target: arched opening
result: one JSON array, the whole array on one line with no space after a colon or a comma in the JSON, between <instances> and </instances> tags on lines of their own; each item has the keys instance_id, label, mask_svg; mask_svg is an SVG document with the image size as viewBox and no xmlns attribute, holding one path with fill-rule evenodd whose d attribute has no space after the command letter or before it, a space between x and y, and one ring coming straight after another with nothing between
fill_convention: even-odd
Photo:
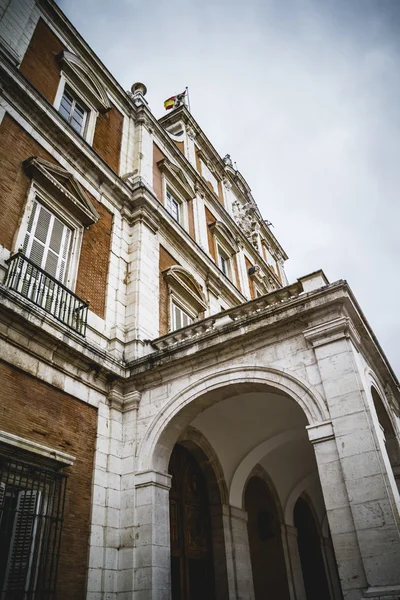
<instances>
[{"instance_id":1,"label":"arched opening","mask_svg":"<svg viewBox=\"0 0 400 600\"><path fill-rule=\"evenodd\" d=\"M248 516L248 531L250 554L253 577L255 600L262 600L267 597L285 600L290 599L284 555L281 532L281 524L276 503L265 481L259 477L253 475L247 483L245 494L245 506Z\"/></svg>"},{"instance_id":2,"label":"arched opening","mask_svg":"<svg viewBox=\"0 0 400 600\"><path fill-rule=\"evenodd\" d=\"M390 463L396 482L397 486L400 492L400 452L399 443L394 430L392 423L382 400L374 387L371 387L371 392L373 400L379 423L383 431L386 449Z\"/></svg>"},{"instance_id":3,"label":"arched opening","mask_svg":"<svg viewBox=\"0 0 400 600\"><path fill-rule=\"evenodd\" d=\"M328 599L331 597L329 589L321 547L321 540L313 514L309 505L301 496L297 501L294 508L294 523L298 533L298 545L301 564L306 595L307 600L317 600Z\"/></svg>"},{"instance_id":4,"label":"arched opening","mask_svg":"<svg viewBox=\"0 0 400 600\"><path fill-rule=\"evenodd\" d=\"M172 600L202 600L206 598L211 600L215 599L215 586L213 561L211 519L209 499L205 477L198 463L192 453L182 445L178 444L174 447L169 464L169 472L172 476L169 505L170 509L171 578Z\"/></svg>"}]
</instances>

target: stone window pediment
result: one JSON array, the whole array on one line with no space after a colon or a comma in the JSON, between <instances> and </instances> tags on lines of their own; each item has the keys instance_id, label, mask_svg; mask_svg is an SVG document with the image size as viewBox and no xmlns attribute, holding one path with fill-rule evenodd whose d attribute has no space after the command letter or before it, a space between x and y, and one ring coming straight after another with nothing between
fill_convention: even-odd
<instances>
[{"instance_id":1,"label":"stone window pediment","mask_svg":"<svg viewBox=\"0 0 400 600\"><path fill-rule=\"evenodd\" d=\"M174 185L185 200L192 200L195 196L195 191L183 172L180 168L176 166L170 161L166 158L165 158L156 163L162 173L166 175L169 181Z\"/></svg>"},{"instance_id":2,"label":"stone window pediment","mask_svg":"<svg viewBox=\"0 0 400 600\"><path fill-rule=\"evenodd\" d=\"M236 241L231 233L227 227L220 221L215 221L208 226L215 238L221 245L231 256L238 252L238 246Z\"/></svg>"},{"instance_id":3,"label":"stone window pediment","mask_svg":"<svg viewBox=\"0 0 400 600\"><path fill-rule=\"evenodd\" d=\"M69 212L79 219L84 226L88 226L94 223L99 219L99 215L82 188L74 176L63 168L39 157L34 156L23 162L24 171L47 190L48 188L53 197L57 198L62 205L66 207Z\"/></svg>"},{"instance_id":4,"label":"stone window pediment","mask_svg":"<svg viewBox=\"0 0 400 600\"><path fill-rule=\"evenodd\" d=\"M69 51L65 50L56 57L63 69L75 84L91 102L99 112L104 113L111 109L111 104L108 98L105 88L98 78L85 62L76 55Z\"/></svg>"},{"instance_id":5,"label":"stone window pediment","mask_svg":"<svg viewBox=\"0 0 400 600\"><path fill-rule=\"evenodd\" d=\"M207 303L203 291L201 287L194 278L185 268L175 265L162 272L169 287L172 291L177 293L179 297L183 299L188 306L192 308L198 313L207 309Z\"/></svg>"}]
</instances>

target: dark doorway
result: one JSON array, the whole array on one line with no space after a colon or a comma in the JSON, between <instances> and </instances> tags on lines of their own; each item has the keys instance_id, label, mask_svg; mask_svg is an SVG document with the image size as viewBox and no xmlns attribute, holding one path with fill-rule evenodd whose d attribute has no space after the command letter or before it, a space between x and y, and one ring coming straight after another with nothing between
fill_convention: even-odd
<instances>
[{"instance_id":1,"label":"dark doorway","mask_svg":"<svg viewBox=\"0 0 400 600\"><path fill-rule=\"evenodd\" d=\"M169 465L169 472L172 476L172 486L170 492L170 523L172 600L214 600L214 577L209 502L205 479L203 474L196 460L190 452L182 446L176 445L172 453Z\"/></svg>"},{"instance_id":2,"label":"dark doorway","mask_svg":"<svg viewBox=\"0 0 400 600\"><path fill-rule=\"evenodd\" d=\"M298 544L300 557L307 600L330 600L330 596L327 578L321 548L321 541L313 514L308 504L303 498L299 498L296 503L294 510L294 522L298 532Z\"/></svg>"},{"instance_id":3,"label":"dark doorway","mask_svg":"<svg viewBox=\"0 0 400 600\"><path fill-rule=\"evenodd\" d=\"M281 525L275 501L266 483L260 477L252 477L247 484L245 496L245 505L248 516L248 532L254 587L255 600L263 600L267 598L283 600L290 600L282 541L281 534Z\"/></svg>"}]
</instances>

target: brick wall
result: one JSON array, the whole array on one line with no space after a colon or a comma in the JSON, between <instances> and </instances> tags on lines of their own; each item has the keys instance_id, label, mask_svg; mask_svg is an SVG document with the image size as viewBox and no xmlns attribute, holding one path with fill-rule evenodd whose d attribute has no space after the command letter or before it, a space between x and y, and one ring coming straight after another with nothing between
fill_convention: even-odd
<instances>
[{"instance_id":1,"label":"brick wall","mask_svg":"<svg viewBox=\"0 0 400 600\"><path fill-rule=\"evenodd\" d=\"M207 232L209 249L210 253L214 260L215 262L216 260L216 251L214 238L212 233L209 227L212 223L215 223L217 219L214 217L207 207L205 207L205 213L207 228Z\"/></svg>"},{"instance_id":2,"label":"brick wall","mask_svg":"<svg viewBox=\"0 0 400 600\"><path fill-rule=\"evenodd\" d=\"M190 236L194 239L196 239L195 233L194 216L193 200L189 200L187 201L188 213L188 222L189 232Z\"/></svg>"},{"instance_id":3,"label":"brick wall","mask_svg":"<svg viewBox=\"0 0 400 600\"><path fill-rule=\"evenodd\" d=\"M238 291L242 291L241 286L239 274L238 260L238 256L234 254L233 259L233 264L236 280L236 287L240 290Z\"/></svg>"},{"instance_id":4,"label":"brick wall","mask_svg":"<svg viewBox=\"0 0 400 600\"><path fill-rule=\"evenodd\" d=\"M31 180L25 173L22 167L22 161L32 156L38 156L55 163L56 161L17 123L6 113L0 126L0 213L1 217L0 238L0 244L10 250L21 219L26 201L27 193Z\"/></svg>"},{"instance_id":5,"label":"brick wall","mask_svg":"<svg viewBox=\"0 0 400 600\"><path fill-rule=\"evenodd\" d=\"M65 49L64 45L43 20L40 18L33 35L20 67L21 71L34 86L50 103L54 102L60 79L60 67L56 60L56 56Z\"/></svg>"},{"instance_id":6,"label":"brick wall","mask_svg":"<svg viewBox=\"0 0 400 600\"><path fill-rule=\"evenodd\" d=\"M91 507L91 486L96 434L97 412L95 408L79 401L61 391L46 384L0 361L1 402L0 407L0 417L1 429L24 438L68 453L76 457L75 464L64 471L68 474L67 491L58 578L58 589L57 600L76 600L85 598L85 591Z\"/></svg>"},{"instance_id":7,"label":"brick wall","mask_svg":"<svg viewBox=\"0 0 400 600\"><path fill-rule=\"evenodd\" d=\"M106 290L110 253L112 226L112 214L91 196L91 200L100 216L100 219L88 229L84 230L79 266L76 288L76 294L90 302L89 308L99 316L104 318L106 297Z\"/></svg>"},{"instance_id":8,"label":"brick wall","mask_svg":"<svg viewBox=\"0 0 400 600\"><path fill-rule=\"evenodd\" d=\"M245 256L245 260L247 275L249 284L250 292L251 299L254 299L256 297L255 290L254 282L252 278L248 275L248 270L253 266L249 260Z\"/></svg>"},{"instance_id":9,"label":"brick wall","mask_svg":"<svg viewBox=\"0 0 400 600\"><path fill-rule=\"evenodd\" d=\"M162 274L164 270L169 268L174 265L179 265L178 261L164 248L160 245L159 266L160 285L159 308L159 335L163 335L169 332L169 299L168 286Z\"/></svg>"},{"instance_id":10,"label":"brick wall","mask_svg":"<svg viewBox=\"0 0 400 600\"><path fill-rule=\"evenodd\" d=\"M160 170L156 163L165 158L165 156L155 143L153 144L153 186L154 192L159 201L163 203L162 179L162 175Z\"/></svg>"},{"instance_id":11,"label":"brick wall","mask_svg":"<svg viewBox=\"0 0 400 600\"><path fill-rule=\"evenodd\" d=\"M97 118L95 132L93 142L93 147L98 153L117 174L119 175L121 147L123 124L123 116L114 105L106 114L99 114Z\"/></svg>"}]
</instances>

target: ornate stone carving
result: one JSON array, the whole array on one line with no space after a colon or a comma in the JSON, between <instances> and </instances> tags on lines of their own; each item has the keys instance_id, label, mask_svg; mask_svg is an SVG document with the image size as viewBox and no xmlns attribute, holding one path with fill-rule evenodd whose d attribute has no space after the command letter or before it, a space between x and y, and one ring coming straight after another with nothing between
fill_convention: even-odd
<instances>
[{"instance_id":1,"label":"ornate stone carving","mask_svg":"<svg viewBox=\"0 0 400 600\"><path fill-rule=\"evenodd\" d=\"M233 168L233 163L230 154L226 154L223 159L223 161L225 165L230 167Z\"/></svg>"},{"instance_id":2,"label":"ornate stone carving","mask_svg":"<svg viewBox=\"0 0 400 600\"><path fill-rule=\"evenodd\" d=\"M243 206L242 207L238 201L235 201L232 206L233 208L233 216L235 221L246 237L251 240L254 247L258 250L258 236L260 228L260 225L256 216L254 206L248 203Z\"/></svg>"},{"instance_id":3,"label":"ornate stone carving","mask_svg":"<svg viewBox=\"0 0 400 600\"><path fill-rule=\"evenodd\" d=\"M223 178L223 184L225 188L229 191L232 189L232 185L230 181L229 180L225 178L224 180Z\"/></svg>"},{"instance_id":4,"label":"ornate stone carving","mask_svg":"<svg viewBox=\"0 0 400 600\"><path fill-rule=\"evenodd\" d=\"M189 127L187 127L186 131L187 135L192 141L195 140L196 136L196 135L193 129Z\"/></svg>"}]
</instances>

